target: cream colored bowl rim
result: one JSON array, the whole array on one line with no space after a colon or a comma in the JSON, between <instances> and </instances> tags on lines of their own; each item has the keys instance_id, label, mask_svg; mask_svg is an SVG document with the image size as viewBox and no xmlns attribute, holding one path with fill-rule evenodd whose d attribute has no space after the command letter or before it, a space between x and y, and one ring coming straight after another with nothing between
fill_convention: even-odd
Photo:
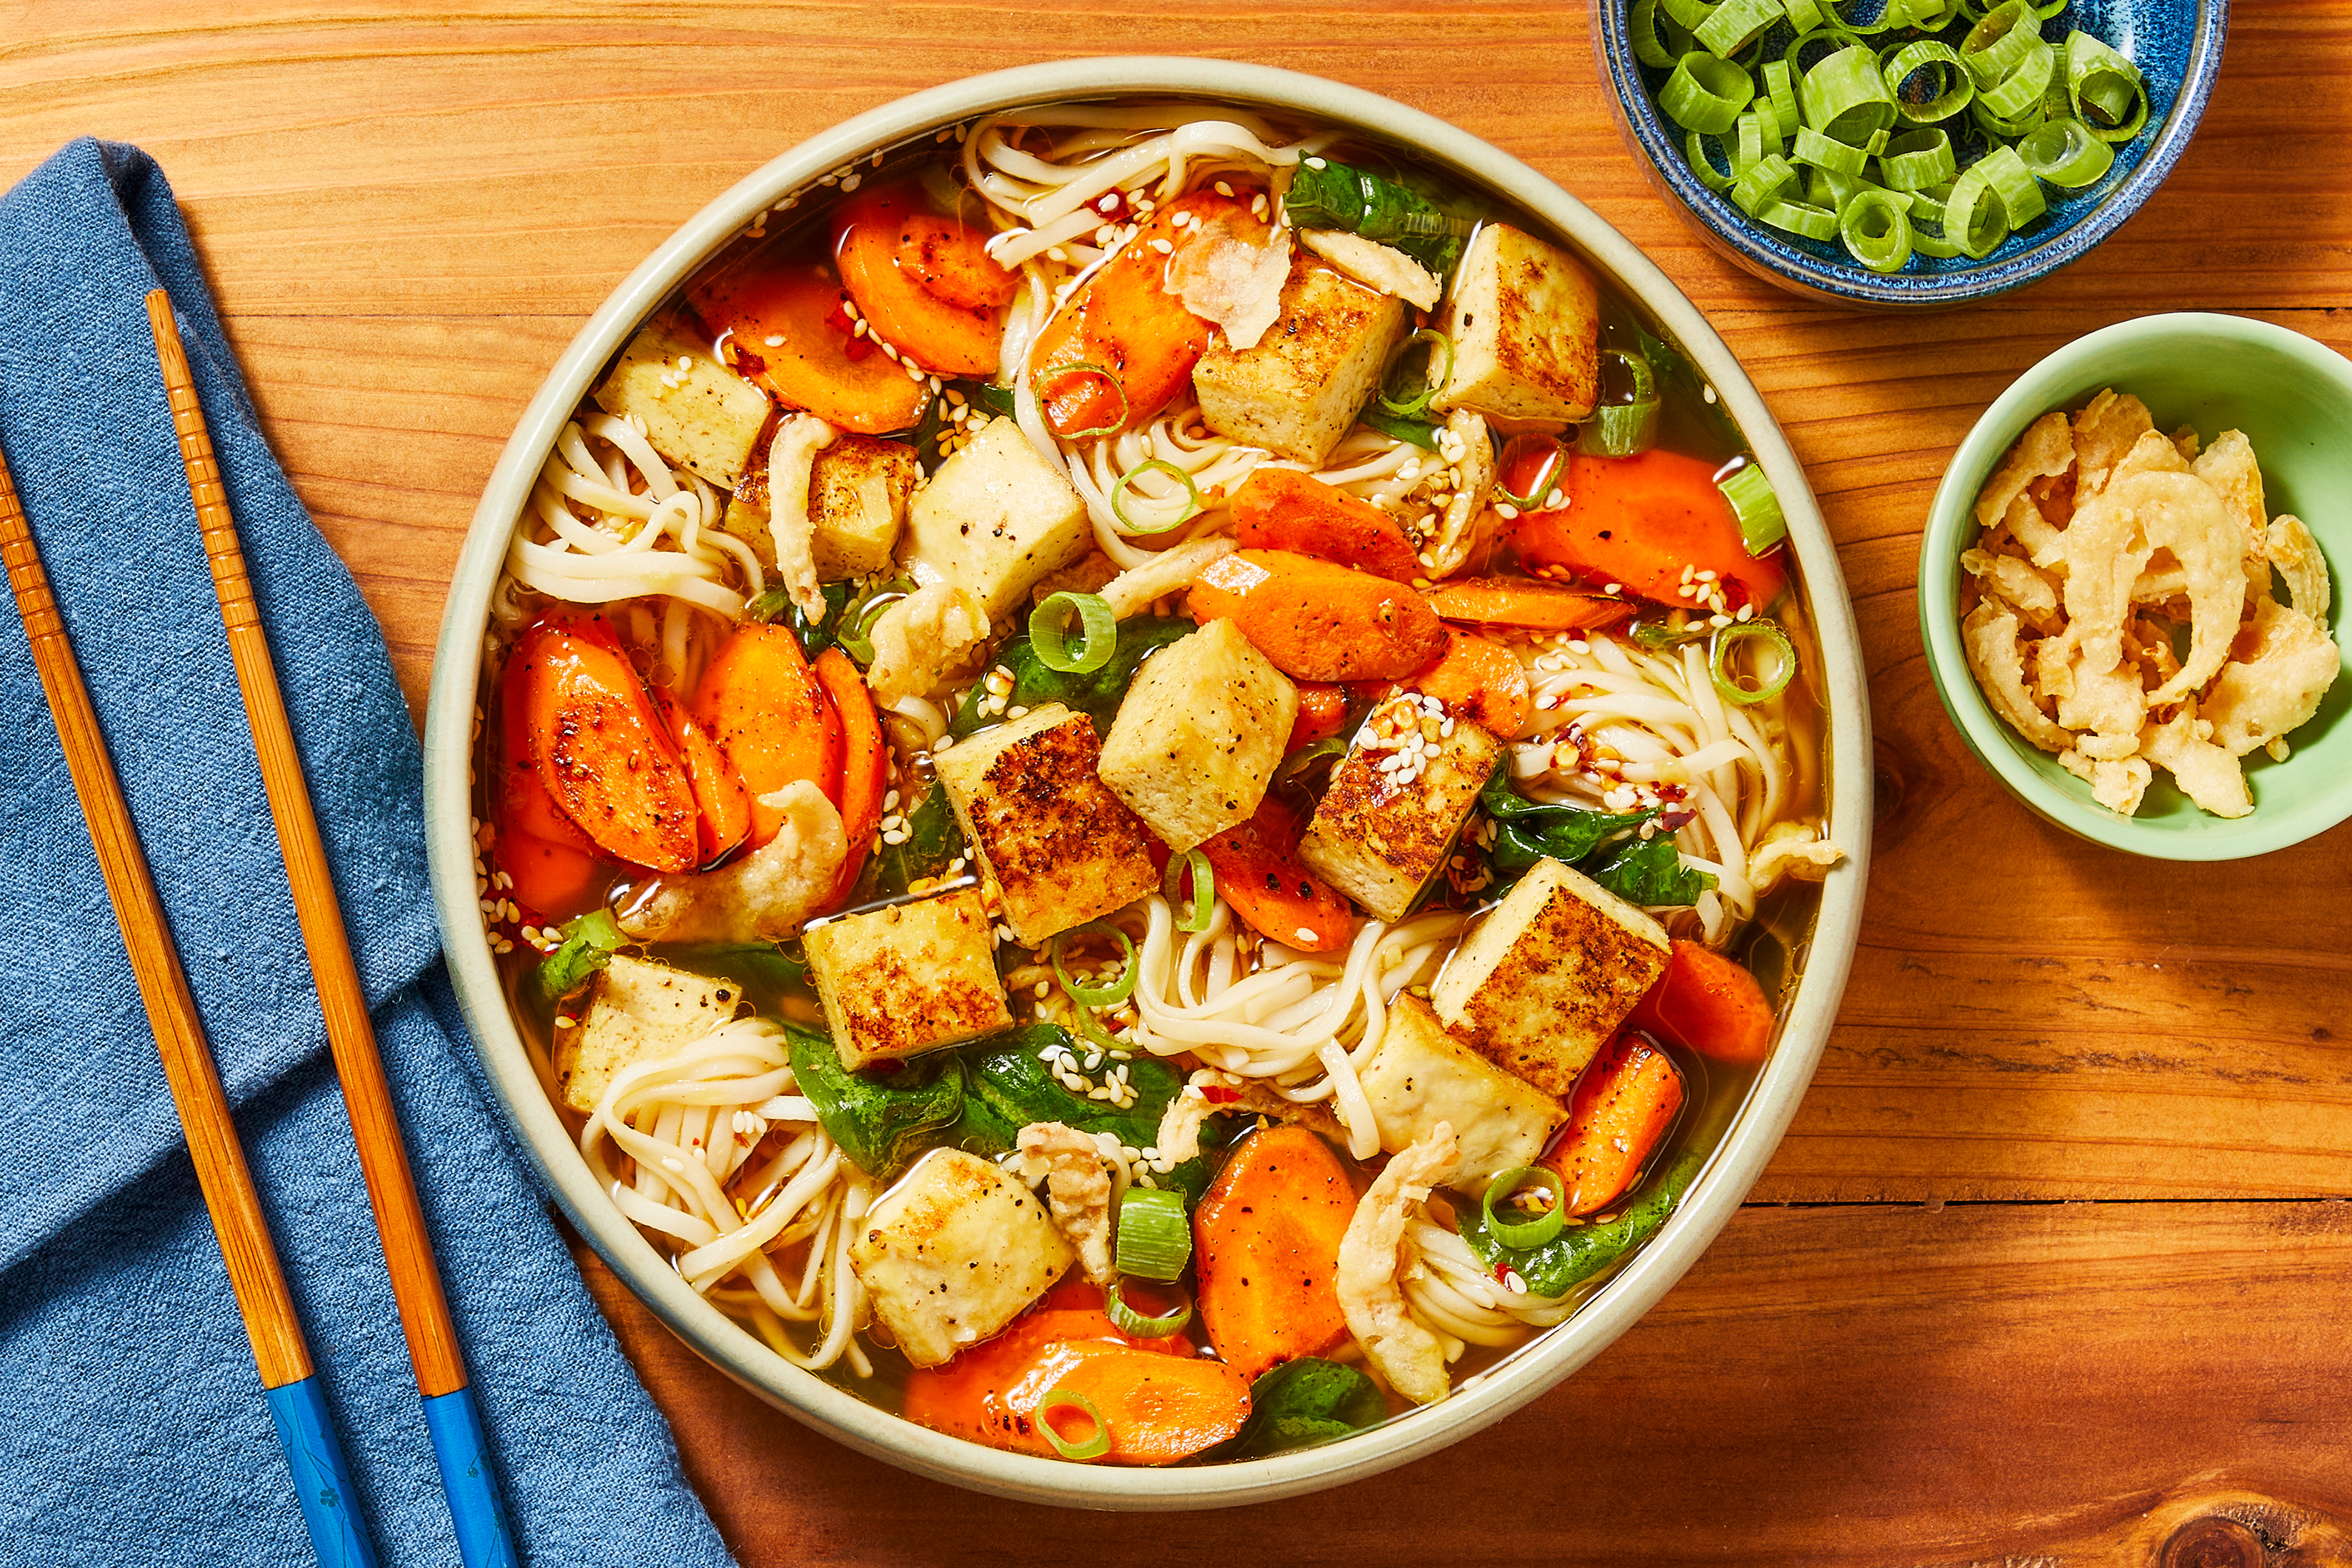
<instances>
[{"instance_id":1,"label":"cream colored bowl rim","mask_svg":"<svg viewBox=\"0 0 2352 1568\"><path fill-rule=\"evenodd\" d=\"M1833 1018L1860 928L1871 819L1871 747L1864 679L1853 614L1832 540L1798 462L1759 395L1715 331L1663 273L1601 218L1524 163L1441 120L1356 88L1268 67L1188 58L1109 58L1033 65L952 82L893 101L805 141L743 179L680 227L616 288L562 353L521 416L485 489L454 578L436 652L425 734L425 798L430 862L449 967L486 1075L545 1184L583 1237L647 1305L699 1355L773 1405L855 1448L919 1474L1008 1498L1089 1509L1176 1510L1265 1501L1357 1480L1432 1452L1517 1410L1599 1353L1668 1290L1730 1217L1769 1161L1812 1076ZM634 328L699 264L775 202L887 146L997 110L1035 102L1137 94L1178 95L1293 112L1406 144L1549 221L1609 272L1681 341L1752 446L1782 500L1824 662L1821 683L1830 717L1829 832L1848 856L1828 877L1811 950L1777 1049L1678 1211L1655 1238L1570 1321L1438 1403L1338 1444L1267 1458L1163 1470L1088 1467L1002 1452L928 1430L785 1363L690 1289L601 1191L542 1089L510 1017L484 931L473 874L470 755L488 606L514 523L565 419Z\"/></svg>"}]
</instances>

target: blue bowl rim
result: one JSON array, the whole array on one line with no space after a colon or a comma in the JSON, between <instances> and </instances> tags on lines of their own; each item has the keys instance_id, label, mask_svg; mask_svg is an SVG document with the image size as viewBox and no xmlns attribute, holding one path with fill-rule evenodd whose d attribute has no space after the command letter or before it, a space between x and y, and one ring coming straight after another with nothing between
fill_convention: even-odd
<instances>
[{"instance_id":1,"label":"blue bowl rim","mask_svg":"<svg viewBox=\"0 0 2352 1568\"><path fill-rule=\"evenodd\" d=\"M1676 195L1683 210L1751 267L1801 291L1849 303L1911 309L1948 307L2008 292L2045 277L2085 254L2127 219L2168 175L2198 128L2221 61L2231 0L2198 0L2199 20L2179 89L2147 153L2098 207L2019 256L1935 274L1902 275L1904 282L1883 281L1856 264L1830 262L1801 253L1797 262L1759 244L1751 222L1722 195L1707 190L1685 165L1682 148L1667 132L1642 81L1627 33L1628 0L1594 0L1594 27L1621 118L1657 178Z\"/></svg>"}]
</instances>

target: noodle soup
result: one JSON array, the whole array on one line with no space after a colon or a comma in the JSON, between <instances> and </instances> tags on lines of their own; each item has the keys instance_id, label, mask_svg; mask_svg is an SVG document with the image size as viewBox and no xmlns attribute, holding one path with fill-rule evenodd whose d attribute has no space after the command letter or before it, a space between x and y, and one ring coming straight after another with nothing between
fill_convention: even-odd
<instances>
[{"instance_id":1,"label":"noodle soup","mask_svg":"<svg viewBox=\"0 0 2352 1568\"><path fill-rule=\"evenodd\" d=\"M1337 1438L1427 1402L1569 1315L1664 1221L1765 1059L1823 868L1822 711L1771 489L1676 347L1531 220L1329 131L1219 109L1159 104L1055 106L971 123L784 202L697 274L633 339L565 429L517 529L494 610L478 777L484 901L523 1036L598 1181L691 1286L781 1357L932 1427L996 1447L1088 1463L1164 1464L1255 1456Z\"/></svg>"}]
</instances>

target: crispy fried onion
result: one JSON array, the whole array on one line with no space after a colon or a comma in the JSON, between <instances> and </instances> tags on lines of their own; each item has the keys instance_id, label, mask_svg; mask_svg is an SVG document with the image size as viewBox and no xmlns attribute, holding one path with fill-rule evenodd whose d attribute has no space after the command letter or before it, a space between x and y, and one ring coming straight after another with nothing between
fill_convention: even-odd
<instances>
[{"instance_id":1,"label":"crispy fried onion","mask_svg":"<svg viewBox=\"0 0 2352 1568\"><path fill-rule=\"evenodd\" d=\"M1232 348L1245 350L1256 347L1281 313L1281 294L1292 269L1288 229L1275 228L1264 245L1245 238L1227 218L1216 217L1195 226L1166 264L1164 289L1181 299L1188 311L1220 327Z\"/></svg>"},{"instance_id":2,"label":"crispy fried onion","mask_svg":"<svg viewBox=\"0 0 2352 1568\"><path fill-rule=\"evenodd\" d=\"M1108 1285L1115 1276L1111 1249L1113 1179L1105 1161L1117 1162L1116 1136L1108 1155L1097 1137L1057 1121L1025 1125L1017 1135L1020 1175L1028 1182L1045 1181L1050 1215L1071 1244L1087 1278L1097 1285Z\"/></svg>"},{"instance_id":3,"label":"crispy fried onion","mask_svg":"<svg viewBox=\"0 0 2352 1568\"><path fill-rule=\"evenodd\" d=\"M962 672L990 636L989 617L975 595L963 586L939 582L923 587L884 610L868 633L876 656L866 679L879 700L886 703L906 697L925 697Z\"/></svg>"},{"instance_id":4,"label":"crispy fried onion","mask_svg":"<svg viewBox=\"0 0 2352 1568\"><path fill-rule=\"evenodd\" d=\"M620 914L619 922L627 934L644 941L742 942L779 940L789 936L829 901L848 849L840 816L814 783L799 780L760 798L760 803L782 814L776 836L744 858L716 872L661 879L650 894Z\"/></svg>"}]
</instances>

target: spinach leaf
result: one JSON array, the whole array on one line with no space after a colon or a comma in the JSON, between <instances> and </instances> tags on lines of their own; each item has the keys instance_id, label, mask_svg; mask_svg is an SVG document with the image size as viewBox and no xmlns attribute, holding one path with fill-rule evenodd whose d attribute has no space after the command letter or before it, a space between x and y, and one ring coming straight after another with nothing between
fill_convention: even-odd
<instances>
[{"instance_id":1,"label":"spinach leaf","mask_svg":"<svg viewBox=\"0 0 2352 1568\"><path fill-rule=\"evenodd\" d=\"M821 1032L788 1025L789 1056L800 1092L813 1102L822 1124L851 1161L880 1183L894 1179L919 1153L945 1141L938 1134L958 1120L964 1104L963 1079L952 1056L940 1055L919 1058L885 1076L852 1072L843 1064L830 1038Z\"/></svg>"},{"instance_id":2,"label":"spinach leaf","mask_svg":"<svg viewBox=\"0 0 2352 1568\"><path fill-rule=\"evenodd\" d=\"M993 663L1013 674L1013 685L1005 705L1033 708L1054 700L1093 717L1098 732L1107 731L1140 663L1147 656L1197 629L1189 619L1138 617L1120 624L1117 646L1109 660L1091 673L1066 673L1052 670L1037 658L1025 630L1007 639ZM968 736L986 722L976 701L964 704L954 724L954 733Z\"/></svg>"},{"instance_id":3,"label":"spinach leaf","mask_svg":"<svg viewBox=\"0 0 2352 1568\"><path fill-rule=\"evenodd\" d=\"M1154 1145L1164 1110L1183 1089L1183 1076L1158 1058L1139 1054L1125 1064L1137 1098L1123 1110L1074 1092L1055 1079L1038 1053L1056 1044L1077 1046L1070 1033L1055 1024L1036 1024L1001 1033L964 1051L965 1093L961 1115L947 1140L968 1152L992 1156L1012 1149L1020 1128L1036 1122L1058 1121L1086 1132L1112 1131L1121 1143L1139 1149ZM1209 1182L1207 1161L1195 1157L1154 1181L1196 1202Z\"/></svg>"},{"instance_id":4,"label":"spinach leaf","mask_svg":"<svg viewBox=\"0 0 2352 1568\"><path fill-rule=\"evenodd\" d=\"M1316 159L1300 162L1283 202L1286 219L1293 228L1327 228L1351 232L1405 252L1443 279L1461 258L1464 239L1475 226L1473 220L1450 215L1403 184L1332 160Z\"/></svg>"},{"instance_id":5,"label":"spinach leaf","mask_svg":"<svg viewBox=\"0 0 2352 1568\"><path fill-rule=\"evenodd\" d=\"M1655 1234L1678 1204L1703 1161L1702 1152L1693 1150L1671 1166L1653 1189L1606 1223L1570 1226L1550 1241L1531 1249L1503 1247L1487 1232L1483 1205L1460 1205L1461 1236L1482 1263L1491 1269L1500 1267L1517 1272L1533 1295L1555 1298L1612 1264Z\"/></svg>"},{"instance_id":6,"label":"spinach leaf","mask_svg":"<svg viewBox=\"0 0 2352 1568\"><path fill-rule=\"evenodd\" d=\"M1497 767L1480 795L1480 805L1495 827L1494 842L1487 853L1498 893L1547 857L1571 865L1615 895L1643 907L1690 903L1715 883L1712 875L1683 868L1670 834L1642 839L1632 831L1659 815L1653 808L1617 814L1529 801L1509 784L1506 763Z\"/></svg>"},{"instance_id":7,"label":"spinach leaf","mask_svg":"<svg viewBox=\"0 0 2352 1568\"><path fill-rule=\"evenodd\" d=\"M764 624L782 623L792 630L806 658L813 661L827 647L835 645L845 608L852 595L853 584L845 580L821 585L824 613L813 622L793 601L790 588L781 584L768 588L747 604L745 616L750 620Z\"/></svg>"},{"instance_id":8,"label":"spinach leaf","mask_svg":"<svg viewBox=\"0 0 2352 1568\"><path fill-rule=\"evenodd\" d=\"M1716 882L1712 875L1684 867L1671 835L1662 833L1645 840L1634 836L1614 842L1581 863L1578 868L1601 886L1630 903L1643 907L1692 904Z\"/></svg>"},{"instance_id":9,"label":"spinach leaf","mask_svg":"<svg viewBox=\"0 0 2352 1568\"><path fill-rule=\"evenodd\" d=\"M563 939L558 949L541 961L533 976L541 996L552 1005L583 985L608 963L613 953L629 942L608 910L600 908L570 921L562 928Z\"/></svg>"},{"instance_id":10,"label":"spinach leaf","mask_svg":"<svg viewBox=\"0 0 2352 1568\"><path fill-rule=\"evenodd\" d=\"M1377 395L1359 412L1358 422L1375 430L1429 450L1435 450L1438 425L1423 418L1392 414L1381 405Z\"/></svg>"},{"instance_id":11,"label":"spinach leaf","mask_svg":"<svg viewBox=\"0 0 2352 1568\"><path fill-rule=\"evenodd\" d=\"M776 1003L784 995L806 985L808 967L797 940L787 945L765 942L718 944L657 944L651 950L653 956L692 973L731 980L742 987L760 1013L774 1012Z\"/></svg>"},{"instance_id":12,"label":"spinach leaf","mask_svg":"<svg viewBox=\"0 0 2352 1568\"><path fill-rule=\"evenodd\" d=\"M1255 1458L1334 1440L1379 1423L1387 1414L1386 1401L1372 1380L1358 1368L1317 1358L1304 1358L1281 1364L1256 1378L1251 1389L1251 1414L1237 1438L1234 1458Z\"/></svg>"},{"instance_id":13,"label":"spinach leaf","mask_svg":"<svg viewBox=\"0 0 2352 1568\"><path fill-rule=\"evenodd\" d=\"M861 878L854 901L862 903L904 896L915 880L940 876L955 858L965 853L966 843L942 785L935 781L920 801L904 813L908 837L903 843L879 845Z\"/></svg>"}]
</instances>

